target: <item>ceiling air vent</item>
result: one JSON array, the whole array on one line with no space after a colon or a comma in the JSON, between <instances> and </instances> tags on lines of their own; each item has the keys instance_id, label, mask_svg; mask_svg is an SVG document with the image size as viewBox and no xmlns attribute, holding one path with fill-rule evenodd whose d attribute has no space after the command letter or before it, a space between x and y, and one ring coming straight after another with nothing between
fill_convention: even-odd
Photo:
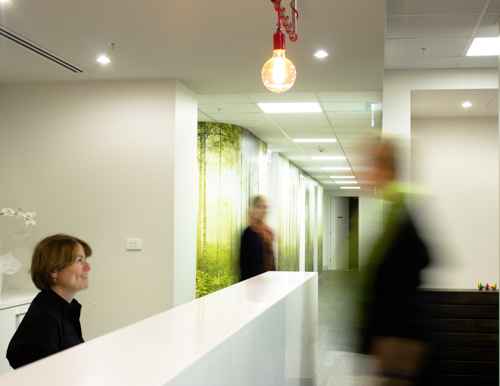
<instances>
[{"instance_id":1,"label":"ceiling air vent","mask_svg":"<svg viewBox=\"0 0 500 386\"><path fill-rule=\"evenodd\" d=\"M0 35L21 46L33 52L74 73L88 73L83 69L78 67L70 63L66 60L49 51L38 45L17 34L3 26L0 25Z\"/></svg>"}]
</instances>

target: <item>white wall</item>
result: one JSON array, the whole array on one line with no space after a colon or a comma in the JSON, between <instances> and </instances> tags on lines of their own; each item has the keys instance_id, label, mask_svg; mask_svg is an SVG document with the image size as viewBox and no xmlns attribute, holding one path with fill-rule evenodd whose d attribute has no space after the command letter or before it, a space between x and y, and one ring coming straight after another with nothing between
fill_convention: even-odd
<instances>
[{"instance_id":1,"label":"white wall","mask_svg":"<svg viewBox=\"0 0 500 386\"><path fill-rule=\"evenodd\" d=\"M498 89L498 69L437 69L435 70L389 70L384 72L383 105L383 119L382 123L383 133L394 134L404 137L409 141L411 134L411 90L483 89ZM410 146L408 146L403 156L404 167L401 168L402 180L410 182Z\"/></svg>"},{"instance_id":2,"label":"white wall","mask_svg":"<svg viewBox=\"0 0 500 386\"><path fill-rule=\"evenodd\" d=\"M196 252L198 195L197 140L197 95L178 81L176 81L175 98L175 144L174 187L174 273L173 305L178 306L196 298Z\"/></svg>"},{"instance_id":3,"label":"white wall","mask_svg":"<svg viewBox=\"0 0 500 386\"><path fill-rule=\"evenodd\" d=\"M395 70L385 71L383 97L383 132L405 136L409 144L412 133L411 106L411 90L418 90L489 89L498 89L498 69L486 69L421 70ZM481 233L481 237L477 240L478 233L472 234L460 233L467 240L457 240L453 243L467 242L476 246L474 253L465 253L473 249L469 246L462 250L462 256L459 261L454 261L456 267L434 265L427 272L428 286L443 287L474 288L479 281L494 281L498 276L498 231L494 236L491 232ZM475 207L478 201L483 201L482 189L476 189L475 195L471 197L464 176L462 189L457 189L454 193L454 199L457 206L455 209ZM477 249L484 248L479 244L493 246L492 237L497 244L490 252L492 257L480 262L476 261ZM410 154L409 145L405 156L408 160L403 171L403 180L411 181L412 166L414 154ZM456 248L449 241L438 248L440 256L455 256ZM490 209L498 218L498 193L495 202ZM432 225L428 222L421 225L428 234ZM446 204L442 200L438 212L446 211ZM438 167L445 160L441 157L431 168ZM484 265L480 269L468 270L477 263ZM487 166L493 170L498 169L498 162ZM439 144L445 146L450 137L443 138ZM458 237L460 232L453 230L449 237ZM452 173L463 173L457 166ZM466 157L468 153L462 153L457 161L461 158ZM430 186L430 188L440 190L440 186ZM473 140L482 141L477 134ZM494 140L495 144L498 152L498 140ZM487 276L479 272L492 272ZM463 188L468 192L462 196ZM495 128L498 132L498 122ZM470 130L476 130L474 125ZM455 219L460 216L457 212ZM498 171L496 179L498 185ZM475 213L481 217L482 213ZM443 238L448 240L448 235ZM490 238L487 242L484 238ZM451 268L448 272L446 267ZM459 221L464 222L461 217Z\"/></svg>"},{"instance_id":4,"label":"white wall","mask_svg":"<svg viewBox=\"0 0 500 386\"><path fill-rule=\"evenodd\" d=\"M2 85L0 91L2 190L0 206L21 207L38 213L36 228L27 231L16 218L0 218L0 255L12 249L23 265L19 273L4 278L4 289L34 289L28 272L32 250L36 242L47 235L63 232L82 238L92 246L90 288L78 294L77 299L83 304L82 325L87 340L173 307L174 252L186 259L195 259L193 250L174 247L179 231L194 235L192 245L196 244L196 222L176 224L173 219L183 213L190 219L196 212L196 206L178 198L180 190L173 187L188 176L176 175L184 168L179 163L179 152L185 152L184 156L196 158L196 145L180 148L189 136L196 138L196 107L193 94L174 80L20 84ZM126 251L126 238L142 238L143 251ZM180 121L185 135L180 140ZM193 167L186 164L186 170Z\"/></svg>"},{"instance_id":5,"label":"white wall","mask_svg":"<svg viewBox=\"0 0 500 386\"><path fill-rule=\"evenodd\" d=\"M419 215L421 231L429 244L435 263L426 273L427 287L474 288L479 282L488 283L499 282L499 247L498 243L499 227L499 166L498 123L497 118L454 118L426 119L412 119L412 137L419 139L412 151L412 182L424 185L430 189L431 195L414 212Z\"/></svg>"}]
</instances>

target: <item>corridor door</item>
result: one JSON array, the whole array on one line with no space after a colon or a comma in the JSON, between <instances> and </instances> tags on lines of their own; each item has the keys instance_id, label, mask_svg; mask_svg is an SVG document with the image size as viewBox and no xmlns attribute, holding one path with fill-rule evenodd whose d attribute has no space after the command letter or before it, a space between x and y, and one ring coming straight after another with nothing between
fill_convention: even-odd
<instances>
[{"instance_id":1,"label":"corridor door","mask_svg":"<svg viewBox=\"0 0 500 386\"><path fill-rule=\"evenodd\" d=\"M331 197L330 208L330 241L331 250L330 257L330 269L349 269L349 197Z\"/></svg>"}]
</instances>

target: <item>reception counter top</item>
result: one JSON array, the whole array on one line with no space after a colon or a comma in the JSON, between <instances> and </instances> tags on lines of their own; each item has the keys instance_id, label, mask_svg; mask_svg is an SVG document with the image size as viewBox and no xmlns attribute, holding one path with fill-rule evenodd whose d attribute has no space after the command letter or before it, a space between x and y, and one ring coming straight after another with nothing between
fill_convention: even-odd
<instances>
[{"instance_id":1,"label":"reception counter top","mask_svg":"<svg viewBox=\"0 0 500 386\"><path fill-rule=\"evenodd\" d=\"M198 299L29 365L0 377L0 385L19 386L24 385L51 386L115 385L126 386L201 385L270 385L315 384L317 333L317 273L303 272L269 272Z\"/></svg>"}]
</instances>

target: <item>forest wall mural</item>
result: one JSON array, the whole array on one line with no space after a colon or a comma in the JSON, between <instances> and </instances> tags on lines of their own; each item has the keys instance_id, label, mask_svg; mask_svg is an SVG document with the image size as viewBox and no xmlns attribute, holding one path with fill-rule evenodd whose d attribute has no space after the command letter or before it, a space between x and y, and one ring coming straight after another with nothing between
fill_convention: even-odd
<instances>
[{"instance_id":1,"label":"forest wall mural","mask_svg":"<svg viewBox=\"0 0 500 386\"><path fill-rule=\"evenodd\" d=\"M197 247L197 298L235 283L239 280L239 243L243 229L247 227L247 217L249 201L256 194L267 195L267 144L245 129L236 125L208 122L198 122L198 161L199 195Z\"/></svg>"},{"instance_id":2,"label":"forest wall mural","mask_svg":"<svg viewBox=\"0 0 500 386\"><path fill-rule=\"evenodd\" d=\"M196 289L197 297L203 296L236 283L239 279L239 257L240 239L243 231L247 226L247 217L250 199L257 194L267 195L267 175L268 171L267 144L244 128L235 125L210 122L198 122L198 167L199 187L197 233L197 266ZM286 158L279 155L279 181L272 181L279 185L280 197L274 197L273 202L278 202L278 229L274 230L278 237L277 269L283 271L299 271L301 267L307 271L314 271L316 258L318 272L322 270L322 205L323 186L316 181Z\"/></svg>"},{"instance_id":3,"label":"forest wall mural","mask_svg":"<svg viewBox=\"0 0 500 386\"><path fill-rule=\"evenodd\" d=\"M279 202L278 249L278 269L284 271L300 271L301 254L304 261L304 271L315 271L315 259L317 259L317 266L318 272L322 272L322 259L323 251L321 206L323 191L323 186L283 156L279 155L279 189L280 193Z\"/></svg>"}]
</instances>

